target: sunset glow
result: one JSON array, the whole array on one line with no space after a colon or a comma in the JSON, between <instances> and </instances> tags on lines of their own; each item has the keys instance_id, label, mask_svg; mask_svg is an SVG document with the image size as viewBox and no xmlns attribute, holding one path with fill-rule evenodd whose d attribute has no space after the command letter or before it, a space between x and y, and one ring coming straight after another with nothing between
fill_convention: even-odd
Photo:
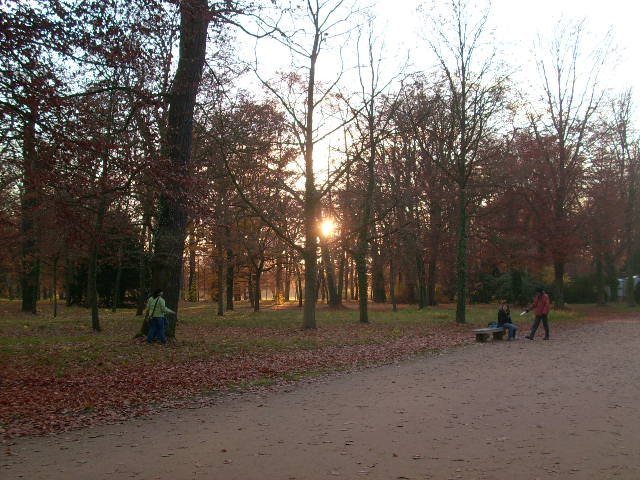
<instances>
[{"instance_id":1,"label":"sunset glow","mask_svg":"<svg viewBox=\"0 0 640 480\"><path fill-rule=\"evenodd\" d=\"M330 218L325 218L322 222L320 226L322 236L324 237L328 237L332 236L335 230L336 226L334 220Z\"/></svg>"}]
</instances>

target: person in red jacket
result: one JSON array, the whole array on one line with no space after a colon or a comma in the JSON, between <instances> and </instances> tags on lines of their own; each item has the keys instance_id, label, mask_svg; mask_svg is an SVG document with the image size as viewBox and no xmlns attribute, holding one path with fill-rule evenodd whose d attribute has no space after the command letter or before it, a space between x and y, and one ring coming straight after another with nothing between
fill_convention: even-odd
<instances>
[{"instance_id":1,"label":"person in red jacket","mask_svg":"<svg viewBox=\"0 0 640 480\"><path fill-rule=\"evenodd\" d=\"M543 287L537 287L533 303L526 311L533 310L535 315L535 319L533 325L532 325L530 334L524 337L530 340L533 340L540 323L542 321L545 332L544 340L549 340L549 334L550 334L548 322L548 316L550 309L550 300L548 295L545 291Z\"/></svg>"}]
</instances>

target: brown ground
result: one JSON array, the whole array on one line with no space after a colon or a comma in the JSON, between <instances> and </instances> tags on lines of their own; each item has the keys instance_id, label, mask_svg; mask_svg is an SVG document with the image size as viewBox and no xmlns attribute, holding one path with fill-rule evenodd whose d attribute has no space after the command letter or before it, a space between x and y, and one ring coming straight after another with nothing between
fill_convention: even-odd
<instances>
[{"instance_id":1,"label":"brown ground","mask_svg":"<svg viewBox=\"0 0 640 480\"><path fill-rule=\"evenodd\" d=\"M0 479L208 479L237 480L370 479L613 479L640 480L640 321L620 320L585 325L556 334L550 342L523 340L472 345L406 362L301 384L280 391L223 398L215 405L198 409L166 412L151 420L136 420L124 424L92 428L57 436L16 440L0 455Z\"/></svg>"}]
</instances>

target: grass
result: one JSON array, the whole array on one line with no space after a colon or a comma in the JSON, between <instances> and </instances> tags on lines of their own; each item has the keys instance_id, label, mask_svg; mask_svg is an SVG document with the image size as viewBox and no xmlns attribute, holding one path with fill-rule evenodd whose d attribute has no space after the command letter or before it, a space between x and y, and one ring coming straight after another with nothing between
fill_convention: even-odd
<instances>
[{"instance_id":1,"label":"grass","mask_svg":"<svg viewBox=\"0 0 640 480\"><path fill-rule=\"evenodd\" d=\"M221 317L216 315L215 304L183 304L177 331L178 340L171 348L149 347L133 338L140 326L141 318L135 316L133 310L100 310L103 331L97 334L91 330L89 311L79 307L59 307L60 315L56 318L52 317L50 305L42 302L39 315L22 314L19 310L19 301L0 301L0 359L5 366L18 364L51 368L60 376L78 369L90 368L109 371L114 368L131 364L149 364L160 361L184 362L231 354L257 354L272 352L312 350L327 346L379 344L407 336L428 334L432 330L455 325L455 307L446 305L420 311L411 306L403 306L395 313L387 306L371 305L369 324L359 324L356 304L336 311L320 306L317 311L317 331L305 331L301 329L302 313L296 306L278 307L265 303L261 312L253 312L246 303L238 305L236 310ZM552 323L569 322L597 315L622 315L638 312L620 304L599 309L586 306L578 306L562 311L554 311L551 316ZM496 318L497 305L469 306L467 314L469 328L485 325ZM515 320L523 326L531 321L531 315L520 318L514 310Z\"/></svg>"},{"instance_id":2,"label":"grass","mask_svg":"<svg viewBox=\"0 0 640 480\"><path fill-rule=\"evenodd\" d=\"M376 365L474 342L472 329L495 320L497 305L469 306L466 325L456 324L454 306L445 305L420 311L406 304L394 313L388 305L370 305L370 324L359 324L357 305L351 304L337 311L319 305L316 316L318 328L312 331L302 330L302 311L296 306L274 306L266 302L261 312L253 312L248 305L240 303L235 310L222 317L216 315L217 307L210 303L181 305L176 340L167 347L146 345L143 339L134 339L142 321L132 310L100 311L102 332L91 331L89 311L83 308L61 308L58 318L52 318L51 306L42 302L38 316L20 313L20 302L0 301L0 404L0 434L8 437L58 432L145 414L149 409L204 401L216 392L241 391L269 386L280 381L293 381L369 365ZM552 332L583 320L637 317L638 310L620 306L600 308L578 306L562 311L553 311L551 317ZM525 331L533 316L519 317L515 311L516 321Z\"/></svg>"}]
</instances>

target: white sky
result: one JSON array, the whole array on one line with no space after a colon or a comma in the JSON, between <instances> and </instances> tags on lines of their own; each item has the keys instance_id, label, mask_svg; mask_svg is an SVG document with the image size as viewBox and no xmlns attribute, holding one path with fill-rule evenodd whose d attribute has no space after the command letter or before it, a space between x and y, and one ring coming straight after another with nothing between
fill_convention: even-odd
<instances>
[{"instance_id":1,"label":"white sky","mask_svg":"<svg viewBox=\"0 0 640 480\"><path fill-rule=\"evenodd\" d=\"M495 37L505 55L504 60L515 68L535 74L535 69L528 68L534 65L533 44L539 34L548 37L559 19L586 19L585 28L590 34L585 37L586 43L600 41L610 29L615 47L608 68L603 73L602 82L617 91L633 87L636 106L640 103L640 40L639 36L640 0L492 0L490 22L495 29ZM376 18L384 27L387 46L395 42L399 50L411 49L414 60L420 57L420 50L427 49L420 37L428 34L427 24L421 15L415 12L421 0L376 0Z\"/></svg>"},{"instance_id":2,"label":"white sky","mask_svg":"<svg viewBox=\"0 0 640 480\"><path fill-rule=\"evenodd\" d=\"M638 34L640 18L640 0L491 0L492 7L489 20L500 56L514 74L514 83L522 90L530 94L539 88L540 80L535 66L534 43L538 37L551 38L553 30L559 20L585 19L583 45L586 52L602 41L609 30L612 35L614 48L609 57L608 64L601 73L600 85L618 93L629 88L633 88L637 123L640 124L640 39ZM435 63L425 39L430 36L429 22L422 13L416 12L420 4L430 5L433 1L441 7L448 4L450 0L352 0L358 8L373 4L375 14L374 35L384 42L383 62L387 79L394 76L400 66L404 65L409 52L411 64L406 71L427 70ZM291 70L289 56L278 44L263 39L258 47L261 74L268 78L274 70ZM332 51L324 51L320 54L318 73L322 81L331 83L335 78L339 63L334 42ZM354 68L353 37L343 53L345 69ZM247 42L243 53L249 60L253 55L253 43ZM308 25L301 24L298 28L307 29ZM474 0L480 5L486 0Z\"/></svg>"},{"instance_id":3,"label":"white sky","mask_svg":"<svg viewBox=\"0 0 640 480\"><path fill-rule=\"evenodd\" d=\"M614 48L608 60L608 65L601 74L601 86L609 89L614 93L633 87L635 108L636 128L640 127L640 46L638 35L640 16L640 0L497 0L493 0L489 21L501 59L513 73L514 83L533 101L541 83L535 64L534 45L539 36L550 39L559 20L585 20L582 48L587 51L597 46L609 30L612 34ZM375 14L374 35L384 42L383 62L384 66L383 83L395 75L399 67L404 64L409 52L411 64L407 68L407 73L419 70L429 70L435 63L426 40L431 34L428 20L417 10L419 5L434 2L446 6L450 0L353 0L357 6L373 5ZM270 40L261 40L258 47L259 71L268 79L275 70L289 71L291 67L288 52ZM322 81L329 84L335 80L340 68L334 42L333 48L322 52L319 59L318 74ZM341 83L357 87L357 77L349 77L355 64L353 38L343 52L344 67L347 71ZM325 148L318 148L315 156L319 169L326 169L326 160L331 152ZM252 57L254 44L245 52ZM305 24L297 27L305 30ZM481 4L484 0L475 0Z\"/></svg>"}]
</instances>

